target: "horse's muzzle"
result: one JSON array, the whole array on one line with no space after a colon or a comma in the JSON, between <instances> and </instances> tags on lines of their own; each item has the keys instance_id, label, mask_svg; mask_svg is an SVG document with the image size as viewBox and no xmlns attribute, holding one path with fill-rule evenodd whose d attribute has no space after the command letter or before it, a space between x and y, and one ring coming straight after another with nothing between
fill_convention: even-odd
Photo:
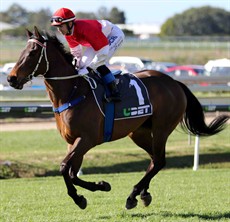
<instances>
[{"instance_id":1,"label":"horse's muzzle","mask_svg":"<svg viewBox=\"0 0 230 222\"><path fill-rule=\"evenodd\" d=\"M8 81L10 86L16 89L22 89L23 88L23 84L22 81L18 81L17 77L15 76L9 76L7 77L7 81Z\"/></svg>"}]
</instances>

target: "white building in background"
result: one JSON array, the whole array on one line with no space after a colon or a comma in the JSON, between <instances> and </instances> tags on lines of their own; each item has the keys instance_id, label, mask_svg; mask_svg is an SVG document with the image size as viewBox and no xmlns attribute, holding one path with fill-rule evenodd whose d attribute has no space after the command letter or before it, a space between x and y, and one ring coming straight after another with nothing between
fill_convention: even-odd
<instances>
[{"instance_id":1,"label":"white building in background","mask_svg":"<svg viewBox=\"0 0 230 222\"><path fill-rule=\"evenodd\" d=\"M150 36L154 36L159 34L161 30L161 25L159 24L151 24L140 23L136 24L116 24L123 30L128 30L133 32L135 34L133 35L137 35L142 39L146 39L150 37Z\"/></svg>"},{"instance_id":2,"label":"white building in background","mask_svg":"<svg viewBox=\"0 0 230 222\"><path fill-rule=\"evenodd\" d=\"M3 22L0 21L0 32L2 32L4 30L12 29L16 26Z\"/></svg>"}]
</instances>

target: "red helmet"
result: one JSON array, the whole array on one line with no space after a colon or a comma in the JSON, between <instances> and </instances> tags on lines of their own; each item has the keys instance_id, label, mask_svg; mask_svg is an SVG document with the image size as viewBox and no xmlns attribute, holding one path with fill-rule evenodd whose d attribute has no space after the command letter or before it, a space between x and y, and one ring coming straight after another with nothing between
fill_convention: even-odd
<instances>
[{"instance_id":1,"label":"red helmet","mask_svg":"<svg viewBox=\"0 0 230 222\"><path fill-rule=\"evenodd\" d=\"M51 25L53 26L57 26L67 22L75 20L75 18L76 18L74 14L70 9L66 8L61 8L57 10L53 15L51 19Z\"/></svg>"}]
</instances>

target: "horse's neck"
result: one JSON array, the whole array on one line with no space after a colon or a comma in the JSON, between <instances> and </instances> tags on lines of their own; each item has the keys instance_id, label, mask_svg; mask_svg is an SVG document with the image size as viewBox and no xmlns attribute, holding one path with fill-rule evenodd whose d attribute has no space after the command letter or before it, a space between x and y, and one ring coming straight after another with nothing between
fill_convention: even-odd
<instances>
[{"instance_id":1,"label":"horse's neck","mask_svg":"<svg viewBox=\"0 0 230 222\"><path fill-rule=\"evenodd\" d=\"M57 107L67 102L74 87L76 83L77 82L75 78L67 80L48 80L50 79L45 80L45 83L47 91L51 101L53 104L53 106ZM57 63L57 66L52 66L55 68L49 70L49 73L46 74L49 74L45 77L61 77L75 75L75 72L73 68L68 65L62 66L60 68L60 64L58 65Z\"/></svg>"},{"instance_id":2,"label":"horse's neck","mask_svg":"<svg viewBox=\"0 0 230 222\"><path fill-rule=\"evenodd\" d=\"M45 80L45 83L48 94L51 101L54 107L58 107L62 105L79 96L85 95L84 96L88 95L91 90L91 89L88 82L82 77L75 77L77 78L73 78L66 80ZM75 75L75 72L74 74L71 75Z\"/></svg>"}]
</instances>

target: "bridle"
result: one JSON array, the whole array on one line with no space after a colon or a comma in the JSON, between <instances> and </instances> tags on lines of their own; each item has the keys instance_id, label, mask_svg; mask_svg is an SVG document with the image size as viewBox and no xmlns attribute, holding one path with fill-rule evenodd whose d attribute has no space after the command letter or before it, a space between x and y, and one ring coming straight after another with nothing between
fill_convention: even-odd
<instances>
[{"instance_id":1,"label":"bridle","mask_svg":"<svg viewBox=\"0 0 230 222\"><path fill-rule=\"evenodd\" d=\"M61 80L70 79L74 78L79 77L77 74L75 75L59 77L45 77L49 69L49 62L47 56L47 50L46 52L47 46L47 39L44 37L43 36L44 42L44 43L41 42L36 39L29 39L28 42L33 42L37 44L42 47L41 53L36 66L32 73L28 75L25 79L29 81L30 80L34 77L40 75L42 75L45 79L56 80ZM43 56L44 56L46 63L46 71L42 74L36 74L36 70L37 71L42 60Z\"/></svg>"},{"instance_id":2,"label":"bridle","mask_svg":"<svg viewBox=\"0 0 230 222\"><path fill-rule=\"evenodd\" d=\"M37 44L42 47L41 53L36 66L32 73L27 76L27 80L31 80L34 76L35 78L36 71L37 71L44 55L45 58L46 64L46 71L42 74L38 74L36 75L41 75L45 76L49 69L49 62L47 58L47 54L46 50L47 46L47 42L45 38L44 44L39 41L36 39L29 39L28 42L33 42Z\"/></svg>"}]
</instances>

